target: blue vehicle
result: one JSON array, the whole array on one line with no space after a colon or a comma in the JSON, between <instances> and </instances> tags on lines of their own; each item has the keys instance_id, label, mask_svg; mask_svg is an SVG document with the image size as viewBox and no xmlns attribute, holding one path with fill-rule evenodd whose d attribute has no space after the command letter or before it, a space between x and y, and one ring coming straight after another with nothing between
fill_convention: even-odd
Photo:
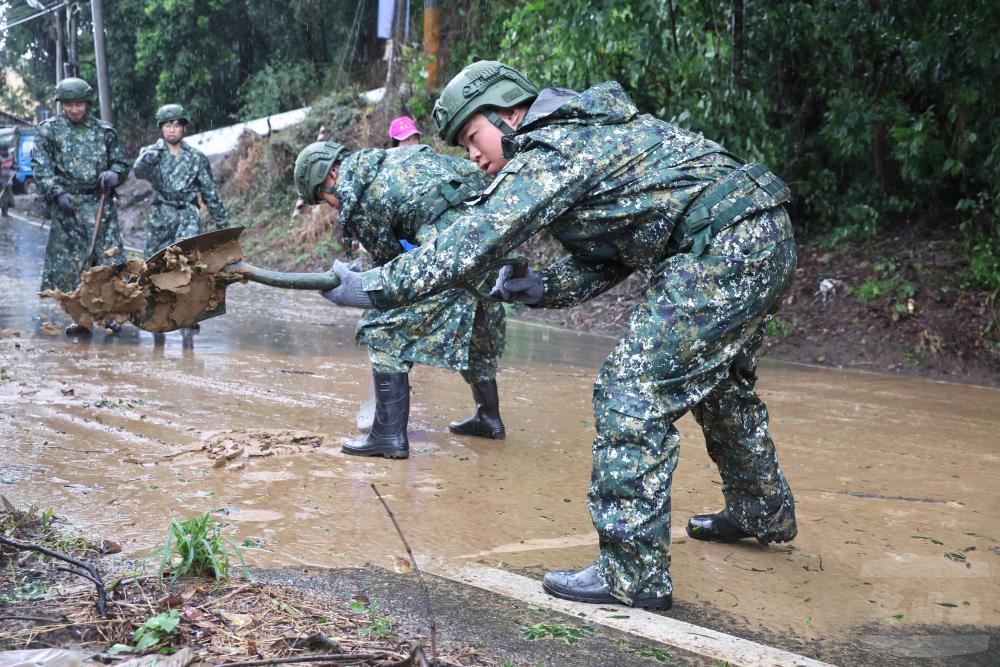
<instances>
[{"instance_id":1,"label":"blue vehicle","mask_svg":"<svg viewBox=\"0 0 1000 667\"><path fill-rule=\"evenodd\" d=\"M17 170L14 176L13 190L15 194L29 194L34 192L34 183L31 165L31 157L34 145L35 127L17 127L15 128L0 128L0 138L7 138L12 148L17 166Z\"/></svg>"},{"instance_id":2,"label":"blue vehicle","mask_svg":"<svg viewBox=\"0 0 1000 667\"><path fill-rule=\"evenodd\" d=\"M29 194L34 193L34 182L31 161L35 138L35 128L19 128L15 131L16 143L16 159L18 168L14 178L14 193Z\"/></svg>"}]
</instances>

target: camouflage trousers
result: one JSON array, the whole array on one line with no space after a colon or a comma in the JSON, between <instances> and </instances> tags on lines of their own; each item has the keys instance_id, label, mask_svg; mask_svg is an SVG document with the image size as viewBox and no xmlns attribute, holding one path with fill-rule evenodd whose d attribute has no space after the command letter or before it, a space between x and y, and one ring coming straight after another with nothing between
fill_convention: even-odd
<instances>
[{"instance_id":1,"label":"camouflage trousers","mask_svg":"<svg viewBox=\"0 0 1000 667\"><path fill-rule=\"evenodd\" d=\"M56 288L66 292L72 291L79 282L82 261L82 271L100 264L111 265L124 262L124 249L117 218L116 204L113 197L106 196L98 238L91 257L85 258L91 242L99 199L98 195L74 194L73 199L76 209L75 213L67 214L55 204L51 206L51 222L46 249L41 290ZM105 257L105 251L115 247L118 252L111 257Z\"/></svg>"},{"instance_id":2,"label":"camouflage trousers","mask_svg":"<svg viewBox=\"0 0 1000 667\"><path fill-rule=\"evenodd\" d=\"M457 370L470 385L495 379L499 360L505 346L505 322L502 306L477 304L471 334L468 340L467 364L456 361L463 356L441 349L437 357L432 357L433 342L422 340L420 355L407 355L407 347L379 346L374 340L369 346L369 355L374 371L380 373L408 373L414 363L413 356L422 363ZM406 331L396 331L403 340L409 336ZM438 342L443 348L447 346L447 341Z\"/></svg>"},{"instance_id":3,"label":"camouflage trousers","mask_svg":"<svg viewBox=\"0 0 1000 667\"><path fill-rule=\"evenodd\" d=\"M783 209L772 210L721 232L700 258L688 253L673 255L660 266L643 301L632 310L626 332L606 361L595 385L593 401L597 434L593 446L594 461L588 503L600 539L599 574L609 593L628 603L638 594L663 596L672 593L669 550L672 474L677 464L680 438L674 422L690 410L701 425L710 456L719 468L727 510L743 530L762 536L786 530L794 519L794 499L776 460L774 445L767 433L768 413L755 391L757 352L768 323L791 285L796 258L790 223Z\"/></svg>"},{"instance_id":4,"label":"camouflage trousers","mask_svg":"<svg viewBox=\"0 0 1000 667\"><path fill-rule=\"evenodd\" d=\"M146 228L144 249L143 253L146 258L184 238L197 235L202 232L200 211L196 203L186 205L179 207L166 203L158 202L153 204Z\"/></svg>"}]
</instances>

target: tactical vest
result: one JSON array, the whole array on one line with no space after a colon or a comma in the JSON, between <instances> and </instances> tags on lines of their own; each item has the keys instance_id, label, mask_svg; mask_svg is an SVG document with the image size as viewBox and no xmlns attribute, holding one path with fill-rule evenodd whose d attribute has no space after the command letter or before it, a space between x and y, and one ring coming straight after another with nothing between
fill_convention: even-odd
<instances>
[{"instance_id":1,"label":"tactical vest","mask_svg":"<svg viewBox=\"0 0 1000 667\"><path fill-rule=\"evenodd\" d=\"M705 188L689 205L683 218L674 228L670 241L670 247L673 252L689 252L699 257L718 233L754 215L790 202L790 190L782 180L761 164L752 163L743 165Z\"/></svg>"}]
</instances>

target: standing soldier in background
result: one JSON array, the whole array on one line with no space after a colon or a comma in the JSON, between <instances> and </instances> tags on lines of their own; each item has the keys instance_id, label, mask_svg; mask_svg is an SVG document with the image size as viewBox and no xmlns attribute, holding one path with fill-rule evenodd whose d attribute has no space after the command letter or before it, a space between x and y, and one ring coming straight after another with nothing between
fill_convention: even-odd
<instances>
[{"instance_id":1,"label":"standing soldier in background","mask_svg":"<svg viewBox=\"0 0 1000 667\"><path fill-rule=\"evenodd\" d=\"M402 458L408 457L409 371L415 362L459 371L471 388L477 408L470 418L449 424L452 433L495 439L505 438L505 427L500 417L496 370L505 342L505 316L502 304L482 302L463 289L452 289L408 307L368 311L358 324L357 341L368 346L376 389L375 419L368 436L343 446L345 454ZM405 245L433 244L433 238L461 215L462 202L485 187L485 180L470 161L436 154L428 145L408 146L388 150L368 149L349 154L341 144L317 141L301 151L295 162L294 177L299 196L308 204L326 203L337 210L348 248L352 236L359 240L379 266L404 253Z\"/></svg>"},{"instance_id":2,"label":"standing soldier in background","mask_svg":"<svg viewBox=\"0 0 1000 667\"><path fill-rule=\"evenodd\" d=\"M88 109L92 94L92 87L81 79L69 76L56 85L55 99L63 104L63 113L43 122L38 128L32 158L33 175L40 193L50 205L51 219L41 289L56 289L71 292L79 282L81 272L98 264L110 265L120 261L123 248L113 189L126 179L129 167L115 131L111 125L90 115ZM66 335L88 334L89 330L77 323L66 327ZM97 239L92 239L98 210L102 212ZM108 327L115 333L121 328L115 324Z\"/></svg>"},{"instance_id":3,"label":"standing soldier in background","mask_svg":"<svg viewBox=\"0 0 1000 667\"><path fill-rule=\"evenodd\" d=\"M10 148L10 143L5 139L0 139L0 217L8 217L8 208L14 204L13 193L13 179L17 166Z\"/></svg>"},{"instance_id":4,"label":"standing soldier in background","mask_svg":"<svg viewBox=\"0 0 1000 667\"><path fill-rule=\"evenodd\" d=\"M178 104L167 104L157 109L156 120L163 137L152 145L144 147L134 165L135 177L150 181L156 193L145 236L144 256L148 257L181 239L201 233L201 219L198 196L203 200L216 229L227 227L226 211L216 190L208 157L183 141L189 119L184 109Z\"/></svg>"}]
</instances>

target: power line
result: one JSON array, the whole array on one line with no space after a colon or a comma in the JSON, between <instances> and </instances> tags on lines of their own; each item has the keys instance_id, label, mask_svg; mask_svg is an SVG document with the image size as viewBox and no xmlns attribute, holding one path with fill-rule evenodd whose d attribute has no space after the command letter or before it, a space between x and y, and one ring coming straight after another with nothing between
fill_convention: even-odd
<instances>
[{"instance_id":1,"label":"power line","mask_svg":"<svg viewBox=\"0 0 1000 667\"><path fill-rule=\"evenodd\" d=\"M67 1L52 6L25 18L23 18L12 23L6 24L3 29L8 30L11 28L34 19L56 11L64 7L69 4Z\"/></svg>"}]
</instances>

